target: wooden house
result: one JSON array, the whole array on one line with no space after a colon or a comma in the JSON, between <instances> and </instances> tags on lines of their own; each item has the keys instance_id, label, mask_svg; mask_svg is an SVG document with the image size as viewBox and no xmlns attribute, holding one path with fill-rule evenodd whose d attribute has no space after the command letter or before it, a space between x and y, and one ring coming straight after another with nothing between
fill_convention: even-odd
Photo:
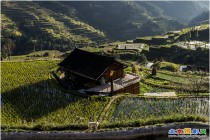
<instances>
[{"instance_id":1,"label":"wooden house","mask_svg":"<svg viewBox=\"0 0 210 140\"><path fill-rule=\"evenodd\" d=\"M133 79L127 78L132 74L126 74L124 73L124 69L126 66L122 63L118 61L115 60L114 57L110 57L88 52L80 49L75 48L59 65L60 66L58 70L62 72L61 81L63 81L63 85L67 88L78 90L80 89L84 89L86 93L90 94L107 93L118 93L125 92L129 91L125 88L134 88L138 89L138 91L136 90L130 90L133 91L129 93L139 93L139 87L139 83L140 77L136 75L132 77ZM125 84L128 86L122 86L123 82L125 83L126 81L136 79L137 76L138 80L135 82L137 83L130 82L130 84ZM118 86L116 82L120 83L121 87ZM105 86L107 90L102 90Z\"/></svg>"}]
</instances>

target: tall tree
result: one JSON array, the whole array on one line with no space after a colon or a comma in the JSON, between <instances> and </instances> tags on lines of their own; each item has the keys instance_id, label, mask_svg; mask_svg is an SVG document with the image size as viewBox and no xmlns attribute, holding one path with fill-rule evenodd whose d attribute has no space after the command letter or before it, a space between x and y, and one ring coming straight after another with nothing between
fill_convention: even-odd
<instances>
[{"instance_id":1,"label":"tall tree","mask_svg":"<svg viewBox=\"0 0 210 140\"><path fill-rule=\"evenodd\" d=\"M11 56L11 55L15 47L15 42L13 40L9 39L5 40L5 41L2 47L2 51L6 56L8 59L9 61Z\"/></svg>"},{"instance_id":2,"label":"tall tree","mask_svg":"<svg viewBox=\"0 0 210 140\"><path fill-rule=\"evenodd\" d=\"M198 30L195 30L195 35L196 41L198 39L199 35Z\"/></svg>"}]
</instances>

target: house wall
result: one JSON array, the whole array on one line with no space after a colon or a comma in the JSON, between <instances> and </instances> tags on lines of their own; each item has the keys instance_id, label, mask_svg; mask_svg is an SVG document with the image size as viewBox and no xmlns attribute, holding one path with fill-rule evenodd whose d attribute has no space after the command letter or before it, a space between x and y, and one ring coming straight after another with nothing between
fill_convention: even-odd
<instances>
[{"instance_id":1,"label":"house wall","mask_svg":"<svg viewBox=\"0 0 210 140\"><path fill-rule=\"evenodd\" d=\"M124 72L123 68L124 70L124 65L116 61L111 65L110 65L106 71L105 71L103 75L100 76L100 77L97 81L93 80L90 79L74 73L66 69L64 69L65 75L67 77L72 77L72 74L74 78L71 78L74 83L74 84L77 90L78 89L83 88L87 89L85 88L90 88L101 84L101 77L104 77L106 81L106 82L110 82L111 78L110 77L110 72L113 71L114 71L112 78L113 80L123 77Z\"/></svg>"},{"instance_id":2,"label":"house wall","mask_svg":"<svg viewBox=\"0 0 210 140\"><path fill-rule=\"evenodd\" d=\"M138 94L140 93L139 87L140 88L139 82L138 82L136 83L135 83L124 88L114 92L114 94L125 93Z\"/></svg>"},{"instance_id":3,"label":"house wall","mask_svg":"<svg viewBox=\"0 0 210 140\"><path fill-rule=\"evenodd\" d=\"M104 76L107 81L108 81L112 80L110 78L110 72L113 71L114 71L113 76L112 75L113 80L123 77L124 72L123 69L123 65L117 62L114 62L105 72L101 77Z\"/></svg>"}]
</instances>

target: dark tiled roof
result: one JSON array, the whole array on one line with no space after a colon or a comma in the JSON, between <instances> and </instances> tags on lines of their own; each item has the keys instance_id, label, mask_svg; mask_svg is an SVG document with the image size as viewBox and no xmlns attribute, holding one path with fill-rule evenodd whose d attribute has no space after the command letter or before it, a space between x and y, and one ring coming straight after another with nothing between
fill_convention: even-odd
<instances>
[{"instance_id":1,"label":"dark tiled roof","mask_svg":"<svg viewBox=\"0 0 210 140\"><path fill-rule=\"evenodd\" d=\"M112 57L104 56L93 53L92 53L75 48L69 55L67 58L66 58L60 63L58 65L63 67L74 73L78 74L91 79L97 80L105 71L110 65L114 63L115 60L114 57Z\"/></svg>"}]
</instances>

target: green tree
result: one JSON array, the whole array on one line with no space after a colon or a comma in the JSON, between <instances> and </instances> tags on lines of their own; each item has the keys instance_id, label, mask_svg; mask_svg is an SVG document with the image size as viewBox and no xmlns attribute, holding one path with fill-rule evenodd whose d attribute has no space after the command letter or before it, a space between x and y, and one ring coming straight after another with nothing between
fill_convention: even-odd
<instances>
[{"instance_id":1,"label":"green tree","mask_svg":"<svg viewBox=\"0 0 210 140\"><path fill-rule=\"evenodd\" d=\"M37 39L33 39L35 40L31 40L31 43L33 47L33 51L35 52L36 51L36 47L38 42Z\"/></svg>"},{"instance_id":2,"label":"green tree","mask_svg":"<svg viewBox=\"0 0 210 140\"><path fill-rule=\"evenodd\" d=\"M137 65L133 64L132 65L132 73L139 74L139 69Z\"/></svg>"},{"instance_id":3,"label":"green tree","mask_svg":"<svg viewBox=\"0 0 210 140\"><path fill-rule=\"evenodd\" d=\"M187 40L185 35L184 34L183 39L183 40L186 45Z\"/></svg>"},{"instance_id":4,"label":"green tree","mask_svg":"<svg viewBox=\"0 0 210 140\"><path fill-rule=\"evenodd\" d=\"M120 59L120 54L119 56L118 52L113 52L112 50L113 56L114 54L115 59Z\"/></svg>"},{"instance_id":5,"label":"green tree","mask_svg":"<svg viewBox=\"0 0 210 140\"><path fill-rule=\"evenodd\" d=\"M195 30L195 34L196 40L199 36L198 30Z\"/></svg>"},{"instance_id":6,"label":"green tree","mask_svg":"<svg viewBox=\"0 0 210 140\"><path fill-rule=\"evenodd\" d=\"M2 47L2 53L5 54L9 61L11 56L11 55L15 47L15 42L13 40L9 39L5 40L5 41Z\"/></svg>"},{"instance_id":7,"label":"green tree","mask_svg":"<svg viewBox=\"0 0 210 140\"><path fill-rule=\"evenodd\" d=\"M137 59L138 63L142 64L146 64L148 61L146 56L144 55L146 54L143 54L139 53L138 56L138 61Z\"/></svg>"},{"instance_id":8,"label":"green tree","mask_svg":"<svg viewBox=\"0 0 210 140\"><path fill-rule=\"evenodd\" d=\"M208 81L208 77L205 75L208 75L204 72L200 71L199 70L197 76L192 78L192 77L187 78L189 79L189 80L191 92L192 94L194 93L195 95L199 95L199 94L201 90L205 90L207 91L209 90L204 87L206 86L202 86L205 84L205 81Z\"/></svg>"},{"instance_id":9,"label":"green tree","mask_svg":"<svg viewBox=\"0 0 210 140\"><path fill-rule=\"evenodd\" d=\"M191 39L191 34L190 30L187 34L187 40L190 41Z\"/></svg>"}]
</instances>

